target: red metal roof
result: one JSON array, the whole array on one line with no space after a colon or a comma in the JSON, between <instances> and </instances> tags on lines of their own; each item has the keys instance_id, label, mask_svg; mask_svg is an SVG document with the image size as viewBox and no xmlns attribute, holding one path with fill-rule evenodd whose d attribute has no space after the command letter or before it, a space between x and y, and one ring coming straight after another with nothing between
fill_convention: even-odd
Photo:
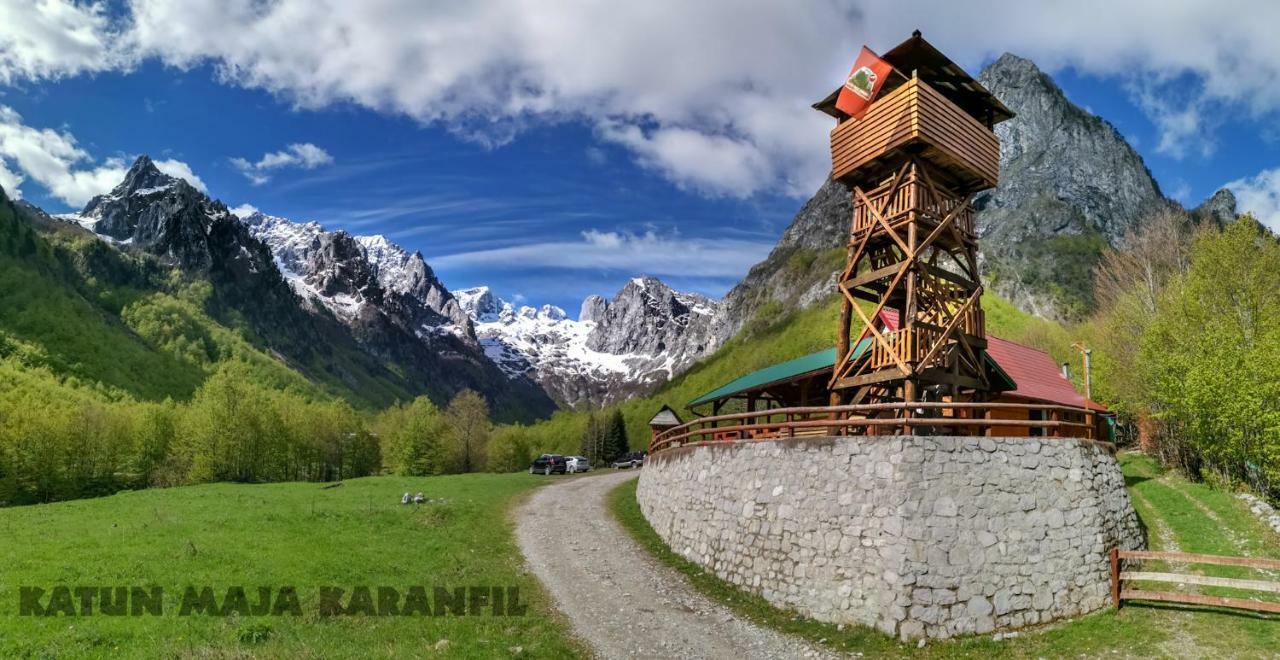
<instances>
[{"instance_id":1,"label":"red metal roof","mask_svg":"<svg viewBox=\"0 0 1280 660\"><path fill-rule=\"evenodd\" d=\"M1085 399L1062 373L1052 357L1045 352L988 334L987 354L1014 380L1017 389L1004 393L1007 395L1062 405L1082 407L1086 404ZM897 310L883 309L878 317L889 331L897 330L899 323ZM1091 409L1106 412L1106 407L1090 400L1088 404Z\"/></svg>"}]
</instances>

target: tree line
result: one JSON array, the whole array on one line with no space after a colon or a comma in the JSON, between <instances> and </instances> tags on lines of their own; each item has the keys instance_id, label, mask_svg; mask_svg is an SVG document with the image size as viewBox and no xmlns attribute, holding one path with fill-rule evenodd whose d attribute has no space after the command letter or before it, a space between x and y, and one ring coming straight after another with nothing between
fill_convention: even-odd
<instances>
[{"instance_id":1,"label":"tree line","mask_svg":"<svg viewBox=\"0 0 1280 660\"><path fill-rule=\"evenodd\" d=\"M1100 310L1090 322L1096 368L1095 395L1117 411L1128 436L1186 474L1228 486L1242 483L1275 496L1280 490L1280 239L1247 214L1226 226L1192 225L1185 215L1167 210L1146 224L1142 233L1127 237L1122 248L1106 253L1096 273L1096 295Z\"/></svg>"},{"instance_id":2,"label":"tree line","mask_svg":"<svg viewBox=\"0 0 1280 660\"><path fill-rule=\"evenodd\" d=\"M316 398L261 383L247 366L234 361L223 364L205 380L189 401L140 402L109 388L59 377L47 368L23 363L25 346L0 332L0 505L28 504L103 495L125 489L213 482L331 481L378 474L423 475L513 469L509 461L488 462L492 427L485 398L470 390L461 391L441 410L425 396L378 412L359 411L341 399Z\"/></svg>"}]
</instances>

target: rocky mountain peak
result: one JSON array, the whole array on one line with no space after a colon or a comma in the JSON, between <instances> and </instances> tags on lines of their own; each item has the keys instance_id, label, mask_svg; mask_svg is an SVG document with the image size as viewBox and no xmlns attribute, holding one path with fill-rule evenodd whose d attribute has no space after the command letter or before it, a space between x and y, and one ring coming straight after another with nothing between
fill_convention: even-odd
<instances>
[{"instance_id":1,"label":"rocky mountain peak","mask_svg":"<svg viewBox=\"0 0 1280 660\"><path fill-rule=\"evenodd\" d=\"M1091 303L1091 271L1104 248L1116 244L1158 210L1170 206L1139 154L1111 124L1072 103L1057 84L1030 60L1006 53L981 72L977 79L1017 115L994 128L1000 140L1001 171L999 185L975 198L984 270L990 287L1022 308L1049 317L1070 317L1083 313Z\"/></svg>"},{"instance_id":2,"label":"rocky mountain peak","mask_svg":"<svg viewBox=\"0 0 1280 660\"><path fill-rule=\"evenodd\" d=\"M1200 221L1209 221L1221 226L1228 224L1236 219L1238 213L1237 198L1231 190L1224 188L1217 191L1191 212L1193 217Z\"/></svg>"},{"instance_id":3,"label":"rocky mountain peak","mask_svg":"<svg viewBox=\"0 0 1280 660\"><path fill-rule=\"evenodd\" d=\"M162 173L150 158L144 154L137 158L116 189L131 192L143 189L164 187L175 183L181 179Z\"/></svg>"},{"instance_id":4,"label":"rocky mountain peak","mask_svg":"<svg viewBox=\"0 0 1280 660\"><path fill-rule=\"evenodd\" d=\"M150 158L144 155L138 158L118 185L107 194L95 196L79 214L61 216L115 242L134 245L184 268L202 270L215 266L222 251L250 240L234 221L234 217L222 203L212 199L183 180L160 172ZM261 262L256 249L242 250L226 255L233 261L249 260L243 265L245 272L259 272L270 264Z\"/></svg>"},{"instance_id":5,"label":"rocky mountain peak","mask_svg":"<svg viewBox=\"0 0 1280 660\"><path fill-rule=\"evenodd\" d=\"M673 377L719 345L711 329L719 304L699 294L677 292L656 277L638 277L628 281L610 302L597 294L584 299L578 319L572 319L561 307L550 305L516 307L496 296L487 286L454 291L461 308L471 316L486 354L513 378L530 376L557 401L570 406L607 404L647 390Z\"/></svg>"},{"instance_id":6,"label":"rocky mountain peak","mask_svg":"<svg viewBox=\"0 0 1280 660\"><path fill-rule=\"evenodd\" d=\"M471 319L435 275L418 252L409 253L383 236L353 236L344 231L327 231L316 222L297 222L256 212L240 220L252 233L270 247L284 275L303 298L319 303L347 322L355 322L368 304L405 330L418 335L429 335L441 332L451 333L473 343L475 339Z\"/></svg>"},{"instance_id":7,"label":"rocky mountain peak","mask_svg":"<svg viewBox=\"0 0 1280 660\"><path fill-rule=\"evenodd\" d=\"M980 197L979 206L994 211L1015 206L1024 215L1036 215L1035 211L1045 211L1049 217L1032 218L1024 223L997 212L985 213L983 230L1000 237L1011 228L1019 236L1027 230L1045 230L1051 234L1096 230L1112 241L1118 241L1156 207L1167 203L1141 157L1111 124L1070 102L1056 83L1030 60L1006 53L981 72L977 79L1017 114L1013 119L997 125L996 131L1001 143L1001 185ZM1025 208L1040 197L1046 202L1060 200L1079 213L1054 213L1046 204Z\"/></svg>"},{"instance_id":8,"label":"rocky mountain peak","mask_svg":"<svg viewBox=\"0 0 1280 660\"><path fill-rule=\"evenodd\" d=\"M488 286L481 286L468 289L462 289L453 292L462 310L477 322L496 322L501 311L503 302L493 294Z\"/></svg>"},{"instance_id":9,"label":"rocky mountain peak","mask_svg":"<svg viewBox=\"0 0 1280 660\"><path fill-rule=\"evenodd\" d=\"M608 304L596 320L596 326L588 339L587 345L594 350L615 354L638 353L659 354L679 346L689 349L700 357L715 341L711 331L718 306L716 302L698 294L677 292L657 278L645 276L631 279ZM687 345L691 336L693 345Z\"/></svg>"}]
</instances>

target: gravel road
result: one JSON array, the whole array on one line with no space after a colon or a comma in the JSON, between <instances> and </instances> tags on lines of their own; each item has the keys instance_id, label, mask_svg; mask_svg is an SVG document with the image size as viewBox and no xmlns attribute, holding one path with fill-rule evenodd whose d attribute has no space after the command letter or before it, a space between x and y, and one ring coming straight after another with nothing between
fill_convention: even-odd
<instances>
[{"instance_id":1,"label":"gravel road","mask_svg":"<svg viewBox=\"0 0 1280 660\"><path fill-rule=\"evenodd\" d=\"M751 623L696 592L680 574L650 557L613 518L606 503L607 492L622 482L638 477L637 470L566 479L536 491L517 513L516 535L530 570L540 579L572 624L575 633L602 658L706 658L743 660L753 658L812 658L835 657L799 639Z\"/></svg>"}]
</instances>

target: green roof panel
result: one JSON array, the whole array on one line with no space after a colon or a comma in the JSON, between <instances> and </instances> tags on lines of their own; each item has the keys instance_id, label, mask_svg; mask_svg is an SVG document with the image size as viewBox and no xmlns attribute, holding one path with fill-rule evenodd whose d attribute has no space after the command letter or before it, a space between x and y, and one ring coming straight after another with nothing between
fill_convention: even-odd
<instances>
[{"instance_id":1,"label":"green roof panel","mask_svg":"<svg viewBox=\"0 0 1280 660\"><path fill-rule=\"evenodd\" d=\"M827 349L767 367L743 376L700 396L689 403L690 407L705 404L737 393L754 389L760 386L816 371L831 369L835 361L835 347ZM860 356L870 343L869 338L861 341L854 350L854 357Z\"/></svg>"}]
</instances>

